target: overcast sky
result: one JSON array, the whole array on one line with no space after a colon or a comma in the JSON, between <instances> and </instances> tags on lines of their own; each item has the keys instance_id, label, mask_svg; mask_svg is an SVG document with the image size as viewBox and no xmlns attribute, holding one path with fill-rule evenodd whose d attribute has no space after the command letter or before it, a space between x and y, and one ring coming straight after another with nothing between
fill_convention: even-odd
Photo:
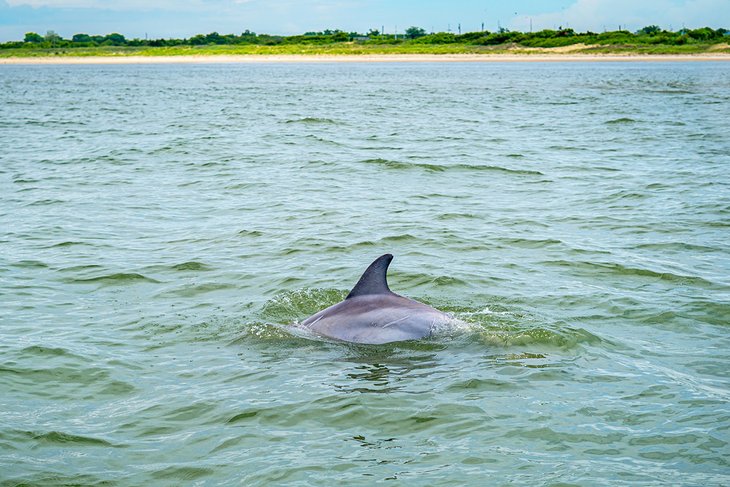
<instances>
[{"instance_id":1,"label":"overcast sky","mask_svg":"<svg viewBox=\"0 0 730 487\"><path fill-rule=\"evenodd\" d=\"M511 0L450 0L446 1L414 0L179 0L0 0L0 41L21 40L26 32L32 31L43 34L52 29L67 39L76 33L103 34L117 32L131 38L189 37L200 32L239 33L247 29L258 33L293 34L330 29L362 32L383 27L388 34L412 26L424 27L427 31L458 31L460 24L462 32L481 30L482 22L487 30L495 30L500 26L515 30L536 30L566 26L579 31L616 30L619 26L634 31L651 24L674 30L684 27L693 28L706 26L730 28L730 0Z\"/></svg>"}]
</instances>

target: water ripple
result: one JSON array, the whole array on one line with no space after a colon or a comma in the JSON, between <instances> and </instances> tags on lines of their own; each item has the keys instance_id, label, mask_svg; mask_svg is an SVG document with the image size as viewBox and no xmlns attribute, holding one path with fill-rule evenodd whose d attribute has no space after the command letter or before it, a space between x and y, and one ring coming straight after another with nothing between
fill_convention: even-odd
<instances>
[{"instance_id":1,"label":"water ripple","mask_svg":"<svg viewBox=\"0 0 730 487\"><path fill-rule=\"evenodd\" d=\"M394 483L408 485L538 484L563 485L728 485L730 273L727 108L730 80L727 63L349 63L345 64L1 66L0 118L0 370L0 485L309 485ZM295 324L345 297L369 261L386 251L396 255L389 276L392 289L455 315L454 323L427 340L361 347L315 337Z\"/></svg>"}]
</instances>

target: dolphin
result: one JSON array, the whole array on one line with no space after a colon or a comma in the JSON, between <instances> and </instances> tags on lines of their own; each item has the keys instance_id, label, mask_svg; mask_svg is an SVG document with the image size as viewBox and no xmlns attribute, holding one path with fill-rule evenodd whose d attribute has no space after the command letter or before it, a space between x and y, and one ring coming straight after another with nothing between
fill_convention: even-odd
<instances>
[{"instance_id":1,"label":"dolphin","mask_svg":"<svg viewBox=\"0 0 730 487\"><path fill-rule=\"evenodd\" d=\"M415 340L430 336L436 326L452 321L452 317L427 305L393 293L389 288L387 282L387 270L393 258L392 254L386 254L379 257L367 268L345 300L321 311L303 321L300 325L319 335L347 342L367 344L380 344L408 340Z\"/></svg>"}]
</instances>

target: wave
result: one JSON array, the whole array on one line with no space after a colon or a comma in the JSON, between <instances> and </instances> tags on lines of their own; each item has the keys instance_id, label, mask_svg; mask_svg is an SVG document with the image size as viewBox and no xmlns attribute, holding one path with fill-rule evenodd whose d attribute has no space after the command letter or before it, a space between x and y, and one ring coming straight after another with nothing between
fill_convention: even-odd
<instances>
[{"instance_id":1,"label":"wave","mask_svg":"<svg viewBox=\"0 0 730 487\"><path fill-rule=\"evenodd\" d=\"M171 266L170 269L178 271L208 271L212 269L211 267L203 263L195 261L188 261L182 263Z\"/></svg>"},{"instance_id":2,"label":"wave","mask_svg":"<svg viewBox=\"0 0 730 487\"><path fill-rule=\"evenodd\" d=\"M109 487L115 485L119 485L119 476L115 475L113 481L106 478L90 474L68 474L58 471L47 471L49 472L27 473L19 477L8 477L0 482L3 487L8 486L41 485L72 486L102 486Z\"/></svg>"},{"instance_id":3,"label":"wave","mask_svg":"<svg viewBox=\"0 0 730 487\"><path fill-rule=\"evenodd\" d=\"M13 267L22 268L49 268L49 265L41 261L33 260L23 260L8 264Z\"/></svg>"},{"instance_id":4,"label":"wave","mask_svg":"<svg viewBox=\"0 0 730 487\"><path fill-rule=\"evenodd\" d=\"M291 323L311 315L326 307L336 303L344 299L349 291L320 288L310 288L284 292L277 295L265 303L261 311L260 316L264 321L276 323Z\"/></svg>"},{"instance_id":5,"label":"wave","mask_svg":"<svg viewBox=\"0 0 730 487\"><path fill-rule=\"evenodd\" d=\"M241 236L252 237L258 237L263 236L263 232L256 230L251 230L245 229L238 232L237 235Z\"/></svg>"},{"instance_id":6,"label":"wave","mask_svg":"<svg viewBox=\"0 0 730 487\"><path fill-rule=\"evenodd\" d=\"M513 247L532 248L541 248L558 245L563 245L562 241L554 239L540 239L518 238L500 238L494 240Z\"/></svg>"},{"instance_id":7,"label":"wave","mask_svg":"<svg viewBox=\"0 0 730 487\"><path fill-rule=\"evenodd\" d=\"M58 199L43 199L41 200L37 200L30 203L26 204L26 206L46 206L65 203L66 201Z\"/></svg>"},{"instance_id":8,"label":"wave","mask_svg":"<svg viewBox=\"0 0 730 487\"><path fill-rule=\"evenodd\" d=\"M606 124L628 124L635 123L638 121L637 120L630 118L626 117L622 117L620 118L614 119L603 122Z\"/></svg>"},{"instance_id":9,"label":"wave","mask_svg":"<svg viewBox=\"0 0 730 487\"><path fill-rule=\"evenodd\" d=\"M64 241L49 245L49 246L45 247L47 248L68 247L78 245L90 245L86 242L80 241L75 241L67 240L69 241Z\"/></svg>"},{"instance_id":10,"label":"wave","mask_svg":"<svg viewBox=\"0 0 730 487\"><path fill-rule=\"evenodd\" d=\"M226 283L209 282L205 283L185 285L172 289L165 290L156 296L175 296L189 298L213 292L235 288L235 285Z\"/></svg>"},{"instance_id":11,"label":"wave","mask_svg":"<svg viewBox=\"0 0 730 487\"><path fill-rule=\"evenodd\" d=\"M87 278L72 278L64 279L64 282L71 283L91 283L114 284L125 284L141 282L160 283L160 281L143 275L138 273L114 273Z\"/></svg>"},{"instance_id":12,"label":"wave","mask_svg":"<svg viewBox=\"0 0 730 487\"><path fill-rule=\"evenodd\" d=\"M542 264L563 267L567 267L594 272L602 272L619 276L635 276L651 278L680 284L695 285L703 287L716 287L718 284L698 276L689 276L666 271L657 271L649 269L629 266L617 263L603 262L577 261L555 260L553 261L544 261L540 263Z\"/></svg>"},{"instance_id":13,"label":"wave","mask_svg":"<svg viewBox=\"0 0 730 487\"><path fill-rule=\"evenodd\" d=\"M530 346L543 348L544 347L555 348L565 350L573 349L581 345L597 345L606 341L602 338L584 329L565 326L557 328L542 326L520 326L502 327L486 326L475 334L482 343L486 345L506 348Z\"/></svg>"},{"instance_id":14,"label":"wave","mask_svg":"<svg viewBox=\"0 0 730 487\"><path fill-rule=\"evenodd\" d=\"M24 348L20 351L22 355L29 355L41 357L45 359L52 357L61 357L77 359L82 359L84 358L60 347L48 347L40 345L33 345Z\"/></svg>"},{"instance_id":15,"label":"wave","mask_svg":"<svg viewBox=\"0 0 730 487\"><path fill-rule=\"evenodd\" d=\"M446 221L450 220L463 219L475 219L480 218L476 214L470 213L448 212L450 213L445 213L437 216L436 219L442 221L446 220Z\"/></svg>"},{"instance_id":16,"label":"wave","mask_svg":"<svg viewBox=\"0 0 730 487\"><path fill-rule=\"evenodd\" d=\"M301 124L331 124L340 125L340 123L328 118L312 117L305 117L303 118L286 120L284 123L290 124L294 123Z\"/></svg>"},{"instance_id":17,"label":"wave","mask_svg":"<svg viewBox=\"0 0 730 487\"><path fill-rule=\"evenodd\" d=\"M444 165L440 164L415 163L411 162L396 161L379 158L367 159L360 162L363 164L369 164L381 166L390 169L398 169L403 170L418 169L433 172L441 172L454 170L471 171L501 172L506 173L524 175L544 175L541 171L531 170L507 168L503 166L471 164L461 163Z\"/></svg>"},{"instance_id":18,"label":"wave","mask_svg":"<svg viewBox=\"0 0 730 487\"><path fill-rule=\"evenodd\" d=\"M683 242L652 242L650 243L644 243L635 245L634 248L639 249L662 250L680 251L707 252L720 252L723 250L718 247L713 247L705 245L700 245Z\"/></svg>"},{"instance_id":19,"label":"wave","mask_svg":"<svg viewBox=\"0 0 730 487\"><path fill-rule=\"evenodd\" d=\"M44 384L63 384L64 388L52 387L45 387L35 392L38 396L49 398L65 397L72 392L75 397L85 399L106 396L117 397L135 392L136 388L132 383L113 378L113 372L108 368L93 365L93 358L86 355L80 355L64 348L33 345L12 353L14 360L8 362L0 368L0 375L6 381L21 390L31 387L35 388Z\"/></svg>"},{"instance_id":20,"label":"wave","mask_svg":"<svg viewBox=\"0 0 730 487\"><path fill-rule=\"evenodd\" d=\"M116 447L118 446L104 439L67 433L59 431L49 431L41 433L31 432L25 432L26 436L35 441L43 444L70 445L87 445L111 447Z\"/></svg>"}]
</instances>

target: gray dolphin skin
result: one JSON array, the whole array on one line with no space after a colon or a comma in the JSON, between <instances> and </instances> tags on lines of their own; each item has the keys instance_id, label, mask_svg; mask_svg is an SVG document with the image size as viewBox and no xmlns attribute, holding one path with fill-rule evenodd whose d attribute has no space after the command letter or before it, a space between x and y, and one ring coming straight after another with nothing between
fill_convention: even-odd
<instances>
[{"instance_id":1,"label":"gray dolphin skin","mask_svg":"<svg viewBox=\"0 0 730 487\"><path fill-rule=\"evenodd\" d=\"M391 292L387 283L387 270L393 258L392 254L385 254L376 259L365 271L345 300L321 311L303 321L300 325L319 335L343 341L366 344L381 344L399 341L420 339L431 335L434 326L451 321L451 316L424 304L404 297Z\"/></svg>"}]
</instances>

